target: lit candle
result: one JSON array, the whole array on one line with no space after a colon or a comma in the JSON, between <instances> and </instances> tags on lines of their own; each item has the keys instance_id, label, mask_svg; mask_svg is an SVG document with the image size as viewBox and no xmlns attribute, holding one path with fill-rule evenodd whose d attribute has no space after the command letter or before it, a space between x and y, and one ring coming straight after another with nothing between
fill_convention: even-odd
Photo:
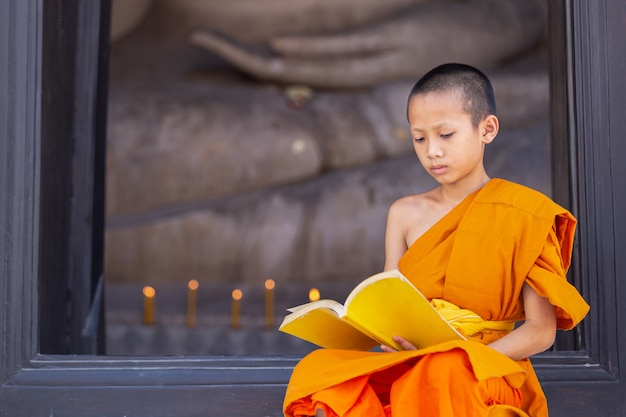
<instances>
[{"instance_id":1,"label":"lit candle","mask_svg":"<svg viewBox=\"0 0 626 417\"><path fill-rule=\"evenodd\" d=\"M188 293L187 314L187 318L186 323L188 327L194 327L196 324L197 295L199 284L197 280L190 280L188 283Z\"/></svg>"},{"instance_id":2,"label":"lit candle","mask_svg":"<svg viewBox=\"0 0 626 417\"><path fill-rule=\"evenodd\" d=\"M144 304L144 311L143 318L144 324L150 325L154 324L155 312L155 297L156 293L154 288L150 286L146 286L143 288Z\"/></svg>"},{"instance_id":3,"label":"lit candle","mask_svg":"<svg viewBox=\"0 0 626 417\"><path fill-rule=\"evenodd\" d=\"M310 302L317 301L320 299L320 293L318 289L316 288L312 288L309 292L309 298Z\"/></svg>"},{"instance_id":4,"label":"lit candle","mask_svg":"<svg viewBox=\"0 0 626 417\"><path fill-rule=\"evenodd\" d=\"M235 289L232 293L232 298L231 321L231 327L235 328L239 328L240 326L241 305L241 301L243 294L240 289Z\"/></svg>"},{"instance_id":5,"label":"lit candle","mask_svg":"<svg viewBox=\"0 0 626 417\"><path fill-rule=\"evenodd\" d=\"M265 280L265 327L270 328L274 326L274 292L275 282L271 279Z\"/></svg>"}]
</instances>

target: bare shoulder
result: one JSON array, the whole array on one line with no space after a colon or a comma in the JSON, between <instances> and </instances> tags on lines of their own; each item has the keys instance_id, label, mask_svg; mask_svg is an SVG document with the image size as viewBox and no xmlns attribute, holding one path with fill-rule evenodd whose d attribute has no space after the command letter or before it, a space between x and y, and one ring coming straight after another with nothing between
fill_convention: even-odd
<instances>
[{"instance_id":1,"label":"bare shoulder","mask_svg":"<svg viewBox=\"0 0 626 417\"><path fill-rule=\"evenodd\" d=\"M408 214L405 212L413 213L417 212L423 214L428 211L435 209L438 204L439 198L439 187L438 187L431 190L421 193L405 196L400 198L393 203L390 209L395 212L399 212L402 214Z\"/></svg>"},{"instance_id":2,"label":"bare shoulder","mask_svg":"<svg viewBox=\"0 0 626 417\"><path fill-rule=\"evenodd\" d=\"M390 210L390 214L403 216L408 215L414 214L428 210L429 203L429 199L428 194L432 192L429 191L424 193L410 195L402 197L397 200L391 205Z\"/></svg>"},{"instance_id":3,"label":"bare shoulder","mask_svg":"<svg viewBox=\"0 0 626 417\"><path fill-rule=\"evenodd\" d=\"M423 193L406 196L399 199L394 202L389 209L388 220L390 226L399 231L405 237L407 246L412 243L435 223L442 216L437 196L437 188Z\"/></svg>"},{"instance_id":4,"label":"bare shoulder","mask_svg":"<svg viewBox=\"0 0 626 417\"><path fill-rule=\"evenodd\" d=\"M385 270L396 268L399 261L409 247L436 222L441 217L440 210L441 203L439 186L437 188L423 193L406 196L397 200L390 206L387 221L387 226L385 238Z\"/></svg>"}]
</instances>

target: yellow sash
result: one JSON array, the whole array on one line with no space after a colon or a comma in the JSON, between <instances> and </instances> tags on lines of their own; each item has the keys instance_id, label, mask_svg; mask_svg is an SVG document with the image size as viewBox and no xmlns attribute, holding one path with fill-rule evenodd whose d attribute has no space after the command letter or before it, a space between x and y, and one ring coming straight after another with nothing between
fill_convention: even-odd
<instances>
[{"instance_id":1,"label":"yellow sash","mask_svg":"<svg viewBox=\"0 0 626 417\"><path fill-rule=\"evenodd\" d=\"M486 331L506 332L507 333L513 330L515 326L515 320L492 321L483 319L476 313L471 310L461 308L452 303L442 299L432 299L431 303L444 318L454 327L467 337L471 338Z\"/></svg>"}]
</instances>

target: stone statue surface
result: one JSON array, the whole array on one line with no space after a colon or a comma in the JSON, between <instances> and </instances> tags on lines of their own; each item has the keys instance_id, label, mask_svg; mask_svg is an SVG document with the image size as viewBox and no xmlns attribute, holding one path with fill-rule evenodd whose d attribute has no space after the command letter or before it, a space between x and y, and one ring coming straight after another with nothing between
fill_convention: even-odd
<instances>
[{"instance_id":1,"label":"stone statue surface","mask_svg":"<svg viewBox=\"0 0 626 417\"><path fill-rule=\"evenodd\" d=\"M111 52L107 169L106 276L112 282L185 282L189 279L260 282L270 277L279 281L327 281L365 277L381 269L384 261L384 230L387 207L399 196L426 190L434 184L413 155L405 115L406 98L413 83L427 69L444 61L461 61L480 66L493 78L503 131L487 151L487 166L491 175L512 179L549 193L548 77L542 38L545 27L544 4L535 0L430 1L400 0L155 0L139 5L145 9L134 12L135 19L117 33Z\"/></svg>"},{"instance_id":2,"label":"stone statue surface","mask_svg":"<svg viewBox=\"0 0 626 417\"><path fill-rule=\"evenodd\" d=\"M286 83L301 83L317 87L369 87L392 79L410 79L443 62L463 62L482 68L491 68L535 47L543 34L545 23L544 10L540 2L532 0L479 0L455 2L433 2L426 4L413 4L366 26L338 33L275 35L268 40L269 51L261 52L248 50L206 29L198 28L191 33L190 40L193 44L219 55L240 69L261 79Z\"/></svg>"}]
</instances>

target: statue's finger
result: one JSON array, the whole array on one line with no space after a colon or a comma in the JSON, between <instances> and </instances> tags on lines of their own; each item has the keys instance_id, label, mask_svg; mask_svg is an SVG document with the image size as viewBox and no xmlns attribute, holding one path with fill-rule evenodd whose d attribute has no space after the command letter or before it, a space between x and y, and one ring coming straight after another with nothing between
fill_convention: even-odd
<instances>
[{"instance_id":1,"label":"statue's finger","mask_svg":"<svg viewBox=\"0 0 626 417\"><path fill-rule=\"evenodd\" d=\"M393 38L384 35L375 31L361 31L334 35L311 35L285 36L277 37L271 40L271 48L278 53L284 56L293 57L328 57L364 55L372 54L391 49L394 45Z\"/></svg>"},{"instance_id":2,"label":"statue's finger","mask_svg":"<svg viewBox=\"0 0 626 417\"><path fill-rule=\"evenodd\" d=\"M407 67L398 64L398 59L403 57L394 52L385 54L322 60L289 58L285 57L265 55L245 48L207 30L197 29L190 34L189 39L190 43L217 54L241 70L255 77L266 80L294 84L303 84L315 87L355 88L372 86L390 76L395 76L389 71L403 70Z\"/></svg>"}]
</instances>

